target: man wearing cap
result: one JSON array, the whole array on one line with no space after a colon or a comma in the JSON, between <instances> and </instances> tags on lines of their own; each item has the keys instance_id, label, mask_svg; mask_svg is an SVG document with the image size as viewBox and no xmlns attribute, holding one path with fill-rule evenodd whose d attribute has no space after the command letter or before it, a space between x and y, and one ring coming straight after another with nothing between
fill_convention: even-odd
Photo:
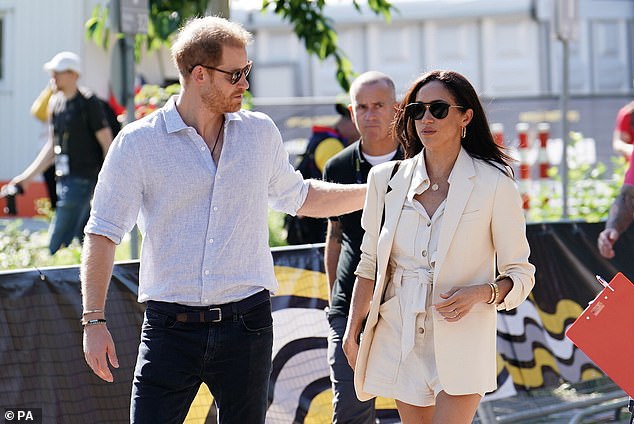
<instances>
[{"instance_id":1,"label":"man wearing cap","mask_svg":"<svg viewBox=\"0 0 634 424\"><path fill-rule=\"evenodd\" d=\"M32 163L20 174L12 179L9 184L15 186L24 188L34 177L42 173L51 165L55 164L57 200L55 214L49 230L50 234L49 250L53 255L60 247L69 245L75 236L83 241L83 228L89 216L90 202L102 163L112 141L112 134L102 107L98 99L88 90L78 86L81 69L80 58L74 53L65 51L57 54L44 65L44 69L50 72L55 92L50 99L48 108L49 122L49 136L46 143Z\"/></svg>"},{"instance_id":2,"label":"man wearing cap","mask_svg":"<svg viewBox=\"0 0 634 424\"><path fill-rule=\"evenodd\" d=\"M336 103L335 108L340 117L333 127L317 125L312 127L312 132L305 151L296 169L301 172L304 178L321 179L325 164L332 157L358 138L359 134L352 120L347 106L341 103ZM292 245L324 242L326 229L326 220L299 216L292 216L288 215L285 220L285 224L287 232L287 242Z\"/></svg>"}]
</instances>

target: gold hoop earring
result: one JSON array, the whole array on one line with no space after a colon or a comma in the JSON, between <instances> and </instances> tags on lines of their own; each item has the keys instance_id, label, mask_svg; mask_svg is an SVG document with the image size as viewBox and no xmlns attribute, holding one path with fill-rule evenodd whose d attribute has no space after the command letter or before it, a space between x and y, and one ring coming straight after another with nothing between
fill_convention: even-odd
<instances>
[{"instance_id":1,"label":"gold hoop earring","mask_svg":"<svg viewBox=\"0 0 634 424\"><path fill-rule=\"evenodd\" d=\"M461 127L461 137L462 139L466 138L466 125L465 127Z\"/></svg>"}]
</instances>

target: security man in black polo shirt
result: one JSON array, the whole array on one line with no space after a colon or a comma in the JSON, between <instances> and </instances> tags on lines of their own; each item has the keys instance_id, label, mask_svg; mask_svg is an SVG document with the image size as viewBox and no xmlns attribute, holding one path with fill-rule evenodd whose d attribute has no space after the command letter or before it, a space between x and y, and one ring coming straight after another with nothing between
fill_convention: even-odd
<instances>
[{"instance_id":1,"label":"security man in black polo shirt","mask_svg":"<svg viewBox=\"0 0 634 424\"><path fill-rule=\"evenodd\" d=\"M55 93L50 99L48 111L50 128L48 140L32 163L19 175L13 178L8 185L25 188L30 180L55 163L57 201L55 214L49 230L50 235L49 250L52 255L61 247L69 245L75 237L83 241L83 229L90 213L90 203L103 160L112 142L113 136L101 103L91 92L78 86L81 69L80 58L74 52L60 52L44 65L44 69L50 72Z\"/></svg>"},{"instance_id":2,"label":"security man in black polo shirt","mask_svg":"<svg viewBox=\"0 0 634 424\"><path fill-rule=\"evenodd\" d=\"M355 278L354 272L360 259L362 238L364 233L361 224L362 211L329 219L325 250L325 265L329 289L329 304L328 317L330 329L328 340L328 357L333 394L333 423L363 423L374 424L376 419L374 401L361 402L357 399L353 382L353 371L350 367L342 349L342 341L346 326ZM326 164L324 172L324 180L346 184L366 183L368 174L372 166L391 160L402 159L402 152L397 143L390 135L390 127L397 105L394 82L386 75L379 72L372 71L361 74L352 84L350 90L351 105L348 107L361 138L330 159Z\"/></svg>"}]
</instances>

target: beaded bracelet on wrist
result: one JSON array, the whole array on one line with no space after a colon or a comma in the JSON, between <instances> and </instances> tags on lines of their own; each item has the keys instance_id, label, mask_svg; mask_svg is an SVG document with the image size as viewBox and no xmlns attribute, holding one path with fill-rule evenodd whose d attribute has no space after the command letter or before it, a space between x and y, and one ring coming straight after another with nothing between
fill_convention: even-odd
<instances>
[{"instance_id":1,"label":"beaded bracelet on wrist","mask_svg":"<svg viewBox=\"0 0 634 424\"><path fill-rule=\"evenodd\" d=\"M86 327L87 326L98 325L107 323L106 319L92 319L90 320L82 321L82 326Z\"/></svg>"}]
</instances>

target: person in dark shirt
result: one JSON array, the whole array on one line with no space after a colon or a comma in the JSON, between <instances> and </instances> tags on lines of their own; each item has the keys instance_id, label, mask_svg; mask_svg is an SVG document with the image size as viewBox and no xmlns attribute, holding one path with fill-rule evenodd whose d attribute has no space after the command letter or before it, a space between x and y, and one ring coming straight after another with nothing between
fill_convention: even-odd
<instances>
[{"instance_id":1,"label":"person in dark shirt","mask_svg":"<svg viewBox=\"0 0 634 424\"><path fill-rule=\"evenodd\" d=\"M325 250L325 265L329 289L329 306L328 317L330 329L328 340L328 357L333 394L333 423L375 423L374 401L360 402L356 396L353 383L353 371L350 367L342 349L342 340L345 331L355 277L354 272L360 259L363 230L360 223L362 210L345 215L329 218ZM366 183L368 174L372 166L391 160L402 159L402 155L397 142L391 135L389 129L397 106L394 83L386 74L372 71L360 75L352 84L350 91L351 104L349 110L361 138L331 158L325 165L324 180L347 184L355 184Z\"/></svg>"},{"instance_id":2,"label":"person in dark shirt","mask_svg":"<svg viewBox=\"0 0 634 424\"><path fill-rule=\"evenodd\" d=\"M49 135L48 140L32 163L20 174L12 179L8 185L25 188L31 180L55 163L57 201L55 214L49 230L50 236L49 249L52 255L61 247L69 245L76 236L83 241L83 229L89 216L90 202L102 163L112 141L112 132L109 126L103 109L97 97L87 90L78 86L81 67L79 56L71 52L60 52L44 65L44 69L51 73L55 92L49 100Z\"/></svg>"},{"instance_id":3,"label":"person in dark shirt","mask_svg":"<svg viewBox=\"0 0 634 424\"><path fill-rule=\"evenodd\" d=\"M358 133L347 106L341 103L336 103L335 108L340 117L332 127L320 125L313 126L306 148L295 168L302 174L305 179L322 179L324 167L328 160L358 138ZM287 232L287 244L292 245L319 243L324 243L327 225L327 219L286 215L285 220L285 228Z\"/></svg>"}]
</instances>

